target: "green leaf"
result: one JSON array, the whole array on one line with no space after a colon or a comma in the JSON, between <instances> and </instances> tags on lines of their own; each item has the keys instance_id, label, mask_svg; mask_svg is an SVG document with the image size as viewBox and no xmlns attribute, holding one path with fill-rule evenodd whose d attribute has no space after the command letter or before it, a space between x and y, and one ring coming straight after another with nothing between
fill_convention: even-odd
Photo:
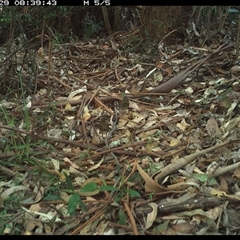
<instances>
[{"instance_id":1,"label":"green leaf","mask_svg":"<svg viewBox=\"0 0 240 240\"><path fill-rule=\"evenodd\" d=\"M71 180L69 176L64 172L63 173L66 179L66 182L68 190L72 190L70 191L74 192L74 188Z\"/></svg>"},{"instance_id":2,"label":"green leaf","mask_svg":"<svg viewBox=\"0 0 240 240\"><path fill-rule=\"evenodd\" d=\"M85 212L87 212L88 211L87 207L83 201L82 201L80 197L79 202L80 208Z\"/></svg>"},{"instance_id":3,"label":"green leaf","mask_svg":"<svg viewBox=\"0 0 240 240\"><path fill-rule=\"evenodd\" d=\"M205 183L207 180L208 179L208 175L204 174L194 174L194 178L200 181Z\"/></svg>"},{"instance_id":4,"label":"green leaf","mask_svg":"<svg viewBox=\"0 0 240 240\"><path fill-rule=\"evenodd\" d=\"M196 174L195 173L194 178L204 183L207 183L209 185L213 185L217 184L217 182L215 178L213 177L211 177L206 174Z\"/></svg>"},{"instance_id":5,"label":"green leaf","mask_svg":"<svg viewBox=\"0 0 240 240\"><path fill-rule=\"evenodd\" d=\"M118 191L119 189L113 186L105 185L101 186L99 189L102 191Z\"/></svg>"},{"instance_id":6,"label":"green leaf","mask_svg":"<svg viewBox=\"0 0 240 240\"><path fill-rule=\"evenodd\" d=\"M120 211L118 215L119 219L118 224L122 225L126 225L126 214L125 213Z\"/></svg>"},{"instance_id":7,"label":"green leaf","mask_svg":"<svg viewBox=\"0 0 240 240\"><path fill-rule=\"evenodd\" d=\"M118 196L114 198L115 203L116 202L119 202L122 198Z\"/></svg>"},{"instance_id":8,"label":"green leaf","mask_svg":"<svg viewBox=\"0 0 240 240\"><path fill-rule=\"evenodd\" d=\"M73 194L70 198L68 202L68 214L73 215L76 213L76 209L78 205L80 202L80 197L78 193L73 193Z\"/></svg>"},{"instance_id":9,"label":"green leaf","mask_svg":"<svg viewBox=\"0 0 240 240\"><path fill-rule=\"evenodd\" d=\"M153 229L153 233L157 235L162 234L166 233L164 232L167 231L169 222L171 221L168 220L166 221L164 221L164 222Z\"/></svg>"},{"instance_id":10,"label":"green leaf","mask_svg":"<svg viewBox=\"0 0 240 240\"><path fill-rule=\"evenodd\" d=\"M113 148L120 145L121 144L121 140L119 138L118 140L111 142L109 145L110 148Z\"/></svg>"},{"instance_id":11,"label":"green leaf","mask_svg":"<svg viewBox=\"0 0 240 240\"><path fill-rule=\"evenodd\" d=\"M97 190L98 189L98 185L94 182L90 182L88 183L84 186L83 187L80 191L81 192L93 192Z\"/></svg>"},{"instance_id":12,"label":"green leaf","mask_svg":"<svg viewBox=\"0 0 240 240\"><path fill-rule=\"evenodd\" d=\"M45 201L51 201L59 200L63 199L59 196L57 195L53 195L49 194L45 197L44 198Z\"/></svg>"},{"instance_id":13,"label":"green leaf","mask_svg":"<svg viewBox=\"0 0 240 240\"><path fill-rule=\"evenodd\" d=\"M141 195L136 191L132 189L130 189L126 190L127 194L128 192L130 196L133 197L141 197Z\"/></svg>"}]
</instances>

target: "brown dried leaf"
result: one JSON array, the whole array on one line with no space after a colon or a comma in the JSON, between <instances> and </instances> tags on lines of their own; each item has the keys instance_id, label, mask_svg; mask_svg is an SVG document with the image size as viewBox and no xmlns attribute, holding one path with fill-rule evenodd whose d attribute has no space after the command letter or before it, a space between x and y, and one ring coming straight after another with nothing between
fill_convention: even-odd
<instances>
[{"instance_id":1,"label":"brown dried leaf","mask_svg":"<svg viewBox=\"0 0 240 240\"><path fill-rule=\"evenodd\" d=\"M72 107L70 103L68 103L65 105L65 109L63 110L68 111L72 111Z\"/></svg>"},{"instance_id":2,"label":"brown dried leaf","mask_svg":"<svg viewBox=\"0 0 240 240\"><path fill-rule=\"evenodd\" d=\"M94 132L93 131L92 142L93 144L98 145L102 142L101 141L98 134Z\"/></svg>"},{"instance_id":3,"label":"brown dried leaf","mask_svg":"<svg viewBox=\"0 0 240 240\"><path fill-rule=\"evenodd\" d=\"M158 210L158 205L155 203L149 203L148 205L153 209L152 212L147 215L147 219L145 229L147 229L151 227L155 220L157 216Z\"/></svg>"},{"instance_id":4,"label":"brown dried leaf","mask_svg":"<svg viewBox=\"0 0 240 240\"><path fill-rule=\"evenodd\" d=\"M10 195L19 191L29 191L31 190L27 187L23 185L16 185L18 186L14 186L9 188L3 192L2 193L0 196L1 201L3 201L7 199Z\"/></svg>"},{"instance_id":5,"label":"brown dried leaf","mask_svg":"<svg viewBox=\"0 0 240 240\"><path fill-rule=\"evenodd\" d=\"M235 65L229 70L232 72L236 72L234 73L240 72L240 66Z\"/></svg>"},{"instance_id":6,"label":"brown dried leaf","mask_svg":"<svg viewBox=\"0 0 240 240\"><path fill-rule=\"evenodd\" d=\"M44 188L45 187L40 187L38 191L37 192L36 196L34 200L36 202L40 202L40 199L41 201L45 193Z\"/></svg>"},{"instance_id":7,"label":"brown dried leaf","mask_svg":"<svg viewBox=\"0 0 240 240\"><path fill-rule=\"evenodd\" d=\"M225 132L230 131L236 127L236 126L240 126L240 115L239 117L233 118L229 121L224 124L225 125L221 127L223 128Z\"/></svg>"},{"instance_id":8,"label":"brown dried leaf","mask_svg":"<svg viewBox=\"0 0 240 240\"><path fill-rule=\"evenodd\" d=\"M238 178L240 178L240 164L235 170L233 173L233 177L234 176Z\"/></svg>"},{"instance_id":9,"label":"brown dried leaf","mask_svg":"<svg viewBox=\"0 0 240 240\"><path fill-rule=\"evenodd\" d=\"M177 233L185 233L183 234L193 233L195 229L194 225L190 224L191 223L183 222L185 223L180 223L172 226L171 229Z\"/></svg>"},{"instance_id":10,"label":"brown dried leaf","mask_svg":"<svg viewBox=\"0 0 240 240\"><path fill-rule=\"evenodd\" d=\"M26 214L25 212L25 218L24 227L26 232L32 232L33 229L37 227L42 228L43 228L43 224L38 218L34 219L36 217L32 214L27 212ZM30 208L29 210L31 211L35 211L38 212L42 209L41 208L39 204L33 204Z\"/></svg>"},{"instance_id":11,"label":"brown dried leaf","mask_svg":"<svg viewBox=\"0 0 240 240\"><path fill-rule=\"evenodd\" d=\"M101 220L96 229L96 234L99 235L103 235L104 234L106 229L107 229L109 222L110 221Z\"/></svg>"},{"instance_id":12,"label":"brown dried leaf","mask_svg":"<svg viewBox=\"0 0 240 240\"><path fill-rule=\"evenodd\" d=\"M83 121L83 122L87 122L89 118L90 120L91 117L91 113L90 115L89 110L87 106L84 108Z\"/></svg>"},{"instance_id":13,"label":"brown dried leaf","mask_svg":"<svg viewBox=\"0 0 240 240\"><path fill-rule=\"evenodd\" d=\"M221 190L227 193L228 191L228 184L226 180L226 178L222 177L220 181L220 184Z\"/></svg>"},{"instance_id":14,"label":"brown dried leaf","mask_svg":"<svg viewBox=\"0 0 240 240\"><path fill-rule=\"evenodd\" d=\"M172 76L173 74L172 75L173 71L172 67L168 67L164 70L168 73L168 76Z\"/></svg>"},{"instance_id":15,"label":"brown dried leaf","mask_svg":"<svg viewBox=\"0 0 240 240\"><path fill-rule=\"evenodd\" d=\"M45 57L44 56L44 49L41 47L40 47L37 52L37 55L41 58Z\"/></svg>"},{"instance_id":16,"label":"brown dried leaf","mask_svg":"<svg viewBox=\"0 0 240 240\"><path fill-rule=\"evenodd\" d=\"M188 127L190 126L185 120L184 118L181 122L182 123L177 123L176 125L180 130L185 131L187 128Z\"/></svg>"},{"instance_id":17,"label":"brown dried leaf","mask_svg":"<svg viewBox=\"0 0 240 240\"><path fill-rule=\"evenodd\" d=\"M163 192L168 192L169 190L170 189L161 186L154 180L141 168L139 164L137 164L137 168L140 174L145 182L145 191L148 192L158 193Z\"/></svg>"},{"instance_id":18,"label":"brown dried leaf","mask_svg":"<svg viewBox=\"0 0 240 240\"><path fill-rule=\"evenodd\" d=\"M88 172L98 169L96 168L100 168L99 167L102 163L104 159L103 157L99 162L91 167L87 170Z\"/></svg>"},{"instance_id":19,"label":"brown dried leaf","mask_svg":"<svg viewBox=\"0 0 240 240\"><path fill-rule=\"evenodd\" d=\"M128 109L129 107L129 100L127 96L125 95L124 95L122 100L120 101L119 105L119 109L120 111L124 111Z\"/></svg>"},{"instance_id":20,"label":"brown dried leaf","mask_svg":"<svg viewBox=\"0 0 240 240\"><path fill-rule=\"evenodd\" d=\"M162 68L164 64L164 62L157 62L156 65L157 68Z\"/></svg>"},{"instance_id":21,"label":"brown dried leaf","mask_svg":"<svg viewBox=\"0 0 240 240\"><path fill-rule=\"evenodd\" d=\"M221 135L221 133L216 120L214 120L216 119L212 117L207 121L206 128L206 129L208 133L211 137L216 137L214 136L220 137Z\"/></svg>"}]
</instances>

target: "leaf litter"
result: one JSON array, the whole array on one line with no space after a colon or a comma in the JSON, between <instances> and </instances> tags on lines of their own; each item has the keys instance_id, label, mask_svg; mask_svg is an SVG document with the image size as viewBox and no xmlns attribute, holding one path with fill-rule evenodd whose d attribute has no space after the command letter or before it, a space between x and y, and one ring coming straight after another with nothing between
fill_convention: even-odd
<instances>
[{"instance_id":1,"label":"leaf litter","mask_svg":"<svg viewBox=\"0 0 240 240\"><path fill-rule=\"evenodd\" d=\"M39 71L36 93L22 102L1 100L0 104L1 112L0 133L1 167L2 177L0 183L1 216L0 229L2 234L21 234L25 235L44 234L94 235L133 234L138 235L169 234L239 234L239 165L240 154L239 83L237 59L229 69L224 69L210 58L203 65L201 60L197 76L189 75L185 81L168 93L153 91L164 79L173 76L187 67L186 54L189 59L201 59L201 51L208 55L208 49L203 48L175 49L175 55L172 51L164 53L165 58L153 63L150 58L142 54L125 52L119 40L113 38L109 41L100 39L90 42L79 42L53 46L52 55L46 54L48 49L40 49L37 58ZM234 59L232 47L219 53ZM143 63L142 59L150 60Z\"/></svg>"}]
</instances>

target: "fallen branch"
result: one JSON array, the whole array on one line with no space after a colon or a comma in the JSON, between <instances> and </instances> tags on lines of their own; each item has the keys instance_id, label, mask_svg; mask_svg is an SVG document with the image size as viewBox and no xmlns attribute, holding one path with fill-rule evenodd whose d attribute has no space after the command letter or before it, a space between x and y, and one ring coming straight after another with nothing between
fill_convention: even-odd
<instances>
[{"instance_id":1,"label":"fallen branch","mask_svg":"<svg viewBox=\"0 0 240 240\"><path fill-rule=\"evenodd\" d=\"M156 87L152 90L149 92L156 93L168 93L170 92L180 84L192 73L203 64L212 56L226 49L235 45L235 43L232 43L226 46L226 44L221 45L216 51L207 56L203 59L200 60L183 71L179 73L175 76L170 79L166 82Z\"/></svg>"},{"instance_id":2,"label":"fallen branch","mask_svg":"<svg viewBox=\"0 0 240 240\"><path fill-rule=\"evenodd\" d=\"M162 169L158 172L154 174L153 178L157 181L160 181L165 177L169 175L175 171L179 169L180 169L196 159L198 157L222 147L227 145L231 143L240 141L240 139L236 140L227 141L222 143L208 148L193 154L186 156L175 161L171 163Z\"/></svg>"}]
</instances>

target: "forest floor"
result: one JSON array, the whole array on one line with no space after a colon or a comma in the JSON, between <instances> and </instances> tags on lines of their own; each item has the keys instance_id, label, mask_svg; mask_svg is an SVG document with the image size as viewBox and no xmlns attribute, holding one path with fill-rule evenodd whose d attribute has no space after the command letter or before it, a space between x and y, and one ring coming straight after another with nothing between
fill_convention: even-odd
<instances>
[{"instance_id":1,"label":"forest floor","mask_svg":"<svg viewBox=\"0 0 240 240\"><path fill-rule=\"evenodd\" d=\"M19 78L21 94L15 97L2 97L0 104L0 202L0 234L9 235L60 234L69 235L152 235L195 234L199 235L218 234L239 234L240 218L239 196L240 160L240 87L239 70L235 46L211 58L180 85L169 93L150 93L152 89L210 53L219 47L214 45L200 48L177 45L163 49L157 48L147 48L135 50L125 35L116 35L112 38L82 41L38 49L36 56L37 71L34 86L34 93L27 95L25 89L31 84L24 80L28 73L28 66L23 65ZM18 53L18 62L23 62L26 55Z\"/></svg>"}]
</instances>

